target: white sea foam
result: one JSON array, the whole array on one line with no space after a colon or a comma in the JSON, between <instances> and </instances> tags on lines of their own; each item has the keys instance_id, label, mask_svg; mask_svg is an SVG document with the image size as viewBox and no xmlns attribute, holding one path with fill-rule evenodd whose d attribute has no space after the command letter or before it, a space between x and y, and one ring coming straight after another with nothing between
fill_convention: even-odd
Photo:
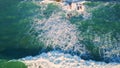
<instances>
[{"instance_id":1,"label":"white sea foam","mask_svg":"<svg viewBox=\"0 0 120 68\"><path fill-rule=\"evenodd\" d=\"M72 24L70 24L70 22L68 20L62 19L61 14L61 12L56 13L58 14L52 14L49 19L39 20L41 19L34 19L35 25L37 25L32 27L35 28L36 32L37 31L43 30L42 31L38 36L39 40L43 42L44 42L44 43L46 46L47 47L49 46L54 48L58 47L62 49L63 50L71 50L78 51L78 49L80 53L80 49L83 50L84 50L84 48L80 48L84 46L82 45L78 42L78 38L79 32L77 30L76 26Z\"/></svg>"},{"instance_id":2,"label":"white sea foam","mask_svg":"<svg viewBox=\"0 0 120 68\"><path fill-rule=\"evenodd\" d=\"M61 11L55 12L55 13L53 12L51 16L48 19L44 18L42 20L37 18L34 18L34 23L32 28L38 33L39 31L43 31L39 33L37 37L38 39L38 41L42 41L45 45L47 47L57 48L57 47L61 49L62 50L72 50L77 52L77 51L81 53L84 53L85 52L85 48L84 45L80 44L78 40L78 36L80 33L80 31L77 31L76 25L70 23L69 20L66 19L62 17L63 12L65 15L64 11L65 5L64 5ZM47 4L42 4L42 2L38 3L38 2L35 3L41 6L43 6L42 9L43 11L43 7L45 11L46 7L44 5L48 4L46 3L50 3L52 2L53 4L53 1L45 0L46 1L42 1ZM86 18L90 16L86 14L89 14L84 10L86 8L83 6L84 9L83 10L81 11L85 13L83 15L84 19L88 19ZM74 7L73 10L71 9L73 11L75 10L75 6L72 7ZM66 14L67 14L67 12L69 11L65 10ZM74 2L73 5L75 5ZM81 3L83 3L82 1ZM42 10L41 12L43 12Z\"/></svg>"},{"instance_id":3,"label":"white sea foam","mask_svg":"<svg viewBox=\"0 0 120 68\"><path fill-rule=\"evenodd\" d=\"M47 19L45 19L45 18L41 20L42 19L34 18L34 23L32 28L34 28L37 33L38 31L39 35L38 33L37 39L38 37L38 41L42 41L46 46L46 47L51 46L49 47L55 48L59 47L62 50L66 50L66 51L70 49L71 50L76 51L80 51L78 52L84 53L85 51L85 47L81 44L80 44L78 40L78 35L81 33L77 31L76 25L70 24L70 23L67 19L63 19L62 16L62 11L60 12L54 13ZM30 56L20 59L29 67L27 68L120 68L120 64L112 63L107 64L103 62L88 61L83 60L78 56L75 55L73 56L69 54L65 54L57 51L51 51L53 52L43 53L39 55L34 57ZM87 14L85 10L83 11L85 11L83 15L83 18L87 19L90 16L88 12ZM99 38L96 38L95 41L100 41ZM39 33L39 32L39 31L43 31L41 32Z\"/></svg>"},{"instance_id":4,"label":"white sea foam","mask_svg":"<svg viewBox=\"0 0 120 68\"><path fill-rule=\"evenodd\" d=\"M61 52L55 51L50 51L52 52L44 53L43 53L35 57L28 57L21 59L28 67L29 68L120 68L120 64L114 63L109 63L109 64L102 62L95 62L91 60L87 61L86 61L82 59L78 56L75 55L73 56L69 54L65 54Z\"/></svg>"}]
</instances>

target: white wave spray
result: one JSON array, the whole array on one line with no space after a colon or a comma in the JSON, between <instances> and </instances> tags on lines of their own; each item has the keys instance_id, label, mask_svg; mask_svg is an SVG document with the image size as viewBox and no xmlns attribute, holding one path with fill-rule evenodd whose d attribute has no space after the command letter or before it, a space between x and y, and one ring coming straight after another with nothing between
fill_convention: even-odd
<instances>
[{"instance_id":1,"label":"white wave spray","mask_svg":"<svg viewBox=\"0 0 120 68\"><path fill-rule=\"evenodd\" d=\"M77 31L76 25L71 24L68 20L62 17L62 13L64 12L59 11L61 12L55 12L55 13L53 12L51 16L48 19L44 18L42 20L38 18L34 18L33 24L32 28L36 30L34 31L38 33L37 39L38 37L38 41L43 42L45 44L44 48L50 47L54 49L59 48L64 51L68 51L70 50L74 52L79 52L80 54L84 54L86 51L85 46L78 41L79 40L78 37L79 33L80 35L80 31ZM103 68L110 67L108 68L112 67L112 68L116 67L120 67L120 66L115 64L112 66L111 64L107 64L103 62L99 62L97 63L93 61L89 60L91 61L86 61L82 60L79 56L73 56L69 54L60 53L59 51L54 51L46 53L42 52L43 53L39 55L34 57L32 57L30 56L22 59L22 61L28 65L28 68L81 68L79 67L84 68ZM89 17L85 17L88 15L85 15L84 18L86 19Z\"/></svg>"},{"instance_id":2,"label":"white wave spray","mask_svg":"<svg viewBox=\"0 0 120 68\"><path fill-rule=\"evenodd\" d=\"M58 14L52 14L49 19L39 20L41 19L34 19L34 21L36 25L35 27L34 25L35 30L40 31L40 30L42 31L38 36L39 40L43 42L44 42L46 48L47 47L49 47L47 46L54 48L59 48L63 50L71 50L75 51L84 52L84 48L83 45L81 45L78 41L78 36L79 34L75 25L72 24L71 25L69 21L62 18L61 13L61 12L56 13Z\"/></svg>"}]
</instances>

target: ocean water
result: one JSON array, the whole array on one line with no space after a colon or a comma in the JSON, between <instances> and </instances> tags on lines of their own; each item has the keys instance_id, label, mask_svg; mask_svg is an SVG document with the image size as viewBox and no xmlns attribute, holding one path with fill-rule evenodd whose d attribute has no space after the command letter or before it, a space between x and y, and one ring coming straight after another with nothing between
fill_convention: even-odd
<instances>
[{"instance_id":1,"label":"ocean water","mask_svg":"<svg viewBox=\"0 0 120 68\"><path fill-rule=\"evenodd\" d=\"M3 59L10 60L14 59L22 61L29 66L32 63L40 63L41 66L47 65L50 66L48 63L53 64L53 68L58 64L58 68L60 68L63 64L62 68L69 68L69 66L75 68L79 68L81 64L85 68L84 65L87 67L88 66L94 65L99 68L112 65L112 63L115 67L117 63L119 68L120 58L120 13L119 15L120 9L120 3L118 2L101 2L99 1L95 2L85 1L87 2L82 1L76 3L83 3L83 10L79 11L78 12L75 8L75 3L73 3L73 5L72 10L66 9L67 5L67 3L64 3L60 4L55 2L53 3L46 3L49 1L45 1L42 4L40 0L36 1L35 0L31 1L27 0L23 1L19 0L15 0L11 1L7 0L6 1L2 0L0 2L0 59L3 60ZM43 62L38 62L33 60L38 60L36 59L40 60L45 61L45 65ZM67 16L67 14L72 14L72 15L69 19ZM30 62L31 60L31 63L27 63ZM89 64L92 63L94 64ZM45 67L48 68L50 67Z\"/></svg>"}]
</instances>

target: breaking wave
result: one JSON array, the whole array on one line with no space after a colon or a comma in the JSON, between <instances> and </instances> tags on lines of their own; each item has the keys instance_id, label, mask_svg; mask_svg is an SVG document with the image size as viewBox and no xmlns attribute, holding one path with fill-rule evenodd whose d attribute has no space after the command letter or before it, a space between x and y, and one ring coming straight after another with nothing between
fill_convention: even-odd
<instances>
[{"instance_id":1,"label":"breaking wave","mask_svg":"<svg viewBox=\"0 0 120 68\"><path fill-rule=\"evenodd\" d=\"M36 2L34 2L42 7L39 11L41 12L37 15L37 16L33 18L33 23L31 26L30 33L35 33L37 41L44 44L44 46L40 46L43 48L39 51L41 52L40 55L33 57L29 57L31 56L22 59L26 64L31 65L31 62L36 62L34 63L33 64L33 68L35 63L36 66L42 66L46 68L47 68L46 65L53 64L53 68L56 67L57 63L60 64L60 68L62 65L62 68L68 68L72 66L68 66L70 65L74 65L72 67L75 68L79 68L81 63L82 62L83 68L84 68L84 61L83 63L81 59L82 58L87 59L91 59L91 58L95 60L97 59L97 60L109 62L113 61L114 62L120 62L119 51L118 52L119 46L116 52L115 48L116 49L118 45L116 40L112 40L114 41L112 44L111 36L111 34L109 33L104 34L100 35L91 30L94 29L86 23L86 22L88 19L88 21L91 20L92 15L89 13L88 13L89 11L84 11L84 12L82 15L80 12L80 14L75 11L69 12L77 15L78 13L78 16L72 16L69 20L66 16L67 14L67 12L66 11L59 7L56 8L55 6L59 6L60 5L52 4L47 4ZM107 65L106 63L102 62L99 63L101 64L97 64L93 61L86 61L85 64L89 64L87 66L92 65L91 62L96 66L96 65L100 68L99 65L105 67L105 66L109 66L109 64ZM70 19L72 19L73 21L74 18L79 19L77 23L78 24L71 24L71 23ZM64 58L69 60L58 60L57 60L59 56ZM90 11L92 11L95 9L100 7L96 6L98 7L92 7ZM87 24L88 28L86 30L81 26L86 27L86 24ZM52 52L48 51L47 53L43 53L49 49L53 51ZM67 58L64 57L67 55L69 55ZM77 58L77 61L76 59L74 56L78 57ZM82 33L82 29L86 31L84 31ZM50 11L46 13L45 12L45 11ZM68 59L68 58L69 57L73 57L69 59ZM117 45L115 46L113 48L113 45ZM94 23L89 22L91 23L90 25ZM44 65L44 60L45 62L45 66ZM49 5L53 5L52 7ZM114 42L117 44L113 44ZM49 54L51 55L53 56L49 56ZM81 61L80 63L79 60L81 60ZM74 62L71 64L69 63ZM106 46L109 45L111 46ZM62 63L65 62L67 63ZM69 67L64 67L67 66ZM89 7L88 5L87 7ZM46 16L47 14L47 18ZM75 21L77 21L76 19ZM84 24L85 26L83 26ZM30 59L30 63L29 61ZM83 19L80 19L81 18ZM61 52L63 53L60 53ZM45 57L42 57L43 56ZM38 64L39 63L41 64Z\"/></svg>"}]
</instances>

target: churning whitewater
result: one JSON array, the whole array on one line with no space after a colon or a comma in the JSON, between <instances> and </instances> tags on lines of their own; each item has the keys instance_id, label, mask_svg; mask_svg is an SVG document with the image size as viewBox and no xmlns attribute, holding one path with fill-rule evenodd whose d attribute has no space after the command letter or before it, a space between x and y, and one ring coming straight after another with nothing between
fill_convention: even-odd
<instances>
[{"instance_id":1,"label":"churning whitewater","mask_svg":"<svg viewBox=\"0 0 120 68\"><path fill-rule=\"evenodd\" d=\"M85 19L89 17L89 14L86 12L84 13L80 11L79 13L77 12L75 12L75 7L72 7L74 8L70 10L72 11L67 11L71 9L63 9L70 6L63 5L65 6L61 5L63 3L57 3L53 1L45 1L44 3L44 0L41 4L41 2L34 2L37 4L41 6L42 6L41 11L42 13L38 15L40 15L44 16L43 12L47 7L48 5L46 4L51 3L56 3L54 4L62 7L58 9L61 11L56 11L52 12L52 16L51 14L50 17L46 19L47 18L40 19L36 17L33 20L34 24L32 26L32 30L33 28L38 35L37 37L38 41L42 42L46 45L42 48L46 48L49 47L56 50L57 49L59 49L63 51L70 52L68 51L74 52L78 52L82 54L84 54L86 52L85 47L84 45L80 44L80 42L78 40L78 36L80 33L76 27L76 25L75 24L71 24L69 20L67 18L67 14L73 12L73 10L75 14L73 15L78 14L79 14L83 13L84 18L85 18ZM88 16L86 15L88 14ZM62 8L63 7L65 8Z\"/></svg>"},{"instance_id":2,"label":"churning whitewater","mask_svg":"<svg viewBox=\"0 0 120 68\"><path fill-rule=\"evenodd\" d=\"M31 56L24 58L20 59L29 67L27 68L119 68L120 66L119 64L115 63L110 63L108 64L104 62L96 62L91 60L87 61L86 61L82 59L78 56L75 55L73 56L69 54L65 54L61 52L57 51L51 51L47 53L43 53L37 56L33 57Z\"/></svg>"},{"instance_id":3,"label":"churning whitewater","mask_svg":"<svg viewBox=\"0 0 120 68\"><path fill-rule=\"evenodd\" d=\"M27 68L119 68L120 66L120 65L116 63L111 63L114 65L108 64L107 64L104 62L97 62L90 60L86 61L80 58L80 56L80 55L84 54L85 54L88 52L83 44L80 43L79 40L78 36L80 35L80 31L78 31L77 26L75 24L71 24L67 17L63 18L64 17L63 13L68 13L73 12L66 9L59 9L62 11L56 11L52 13L53 14L49 16L51 17L40 19L36 17L34 17L33 22L31 29L31 30L34 29L37 34L37 38L39 42L43 42L45 46L43 46L43 49L45 49L49 47L53 49L52 51L46 52L48 53L43 52L39 55L35 56L34 57L30 56L20 59L21 60L29 67ZM82 17L86 19L90 18L90 14L85 11L79 12L81 13L76 12L77 14L81 14L84 16ZM36 4L41 5L43 6L41 11L40 12L44 11L47 7L47 5L49 2L46 2L47 4L41 3L42 2L36 3L35 1ZM75 55L68 54L70 53L68 52L74 52L72 53L79 52L79 56ZM50 1L51 4L54 1ZM40 15L41 15L45 16L41 13ZM76 11L74 10L73 10L74 12ZM66 52L68 53L64 53L65 52ZM55 1L54 3L56 3ZM62 7L64 7L63 5ZM84 7L85 9L85 6Z\"/></svg>"},{"instance_id":4,"label":"churning whitewater","mask_svg":"<svg viewBox=\"0 0 120 68\"><path fill-rule=\"evenodd\" d=\"M37 26L35 27L37 31L41 31L40 30L42 31L39 35L38 37L40 41L44 42L44 43L46 46L47 47L49 46L53 48L59 48L63 50L72 50L76 51L80 50L81 46L80 48L81 45L79 44L77 36L78 34L77 27L76 29L75 25L71 24L70 23L68 20L62 19L62 18L59 14L61 13L56 13L58 14L53 14L47 21L46 19L41 21L42 20L36 19L35 20L36 24L37 22Z\"/></svg>"}]
</instances>

